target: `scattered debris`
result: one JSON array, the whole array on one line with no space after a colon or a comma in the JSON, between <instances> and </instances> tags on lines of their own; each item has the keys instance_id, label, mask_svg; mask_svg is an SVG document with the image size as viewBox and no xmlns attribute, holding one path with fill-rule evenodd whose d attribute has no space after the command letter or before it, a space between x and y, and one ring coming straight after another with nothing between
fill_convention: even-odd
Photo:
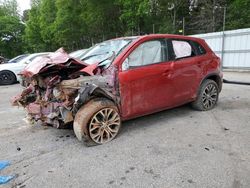
<instances>
[{"instance_id":1,"label":"scattered debris","mask_svg":"<svg viewBox=\"0 0 250 188\"><path fill-rule=\"evenodd\" d=\"M210 149L206 147L205 146L205 150L209 151Z\"/></svg>"},{"instance_id":2,"label":"scattered debris","mask_svg":"<svg viewBox=\"0 0 250 188\"><path fill-rule=\"evenodd\" d=\"M113 184L114 183L113 179L112 181L109 181L109 184Z\"/></svg>"},{"instance_id":3,"label":"scattered debris","mask_svg":"<svg viewBox=\"0 0 250 188\"><path fill-rule=\"evenodd\" d=\"M226 131L230 130L230 129L225 127L224 130Z\"/></svg>"},{"instance_id":4,"label":"scattered debris","mask_svg":"<svg viewBox=\"0 0 250 188\"><path fill-rule=\"evenodd\" d=\"M14 178L16 177L11 175L9 176L0 176L0 185L8 183L8 182ZM0 170L2 170L11 164L10 163L9 161L8 161L0 161Z\"/></svg>"},{"instance_id":5,"label":"scattered debris","mask_svg":"<svg viewBox=\"0 0 250 188\"><path fill-rule=\"evenodd\" d=\"M195 182L191 179L190 179L186 181L188 181L188 183L193 183Z\"/></svg>"},{"instance_id":6,"label":"scattered debris","mask_svg":"<svg viewBox=\"0 0 250 188\"><path fill-rule=\"evenodd\" d=\"M123 181L126 180L126 177L121 177L122 182Z\"/></svg>"},{"instance_id":7,"label":"scattered debris","mask_svg":"<svg viewBox=\"0 0 250 188\"><path fill-rule=\"evenodd\" d=\"M8 161L0 161L0 170L4 169L5 168L10 165L10 162Z\"/></svg>"},{"instance_id":8,"label":"scattered debris","mask_svg":"<svg viewBox=\"0 0 250 188\"><path fill-rule=\"evenodd\" d=\"M17 147L17 151L21 151L21 148L19 147Z\"/></svg>"},{"instance_id":9,"label":"scattered debris","mask_svg":"<svg viewBox=\"0 0 250 188\"><path fill-rule=\"evenodd\" d=\"M5 184L7 183L15 177L16 176L0 176L0 185Z\"/></svg>"},{"instance_id":10,"label":"scattered debris","mask_svg":"<svg viewBox=\"0 0 250 188\"><path fill-rule=\"evenodd\" d=\"M136 168L134 167L130 167L130 170L134 170Z\"/></svg>"}]
</instances>

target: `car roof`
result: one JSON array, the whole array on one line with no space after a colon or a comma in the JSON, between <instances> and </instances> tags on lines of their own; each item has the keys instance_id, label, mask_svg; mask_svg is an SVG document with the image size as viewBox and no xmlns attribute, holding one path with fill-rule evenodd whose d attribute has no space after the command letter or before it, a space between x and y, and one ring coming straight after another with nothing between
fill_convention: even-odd
<instances>
[{"instance_id":1,"label":"car roof","mask_svg":"<svg viewBox=\"0 0 250 188\"><path fill-rule=\"evenodd\" d=\"M181 35L171 34L147 34L149 35L134 36L130 36L124 37L114 38L117 39L133 39L131 40L135 39L139 39L137 40L143 39L147 39L162 38L172 38L181 39L188 40L199 41L203 41L203 39L194 37ZM112 40L114 40L113 38Z\"/></svg>"}]
</instances>

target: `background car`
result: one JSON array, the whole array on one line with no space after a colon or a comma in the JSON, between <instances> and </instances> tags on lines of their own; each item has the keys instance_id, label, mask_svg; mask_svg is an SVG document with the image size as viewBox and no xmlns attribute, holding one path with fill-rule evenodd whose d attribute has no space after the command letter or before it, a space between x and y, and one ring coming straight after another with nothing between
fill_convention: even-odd
<instances>
[{"instance_id":1,"label":"background car","mask_svg":"<svg viewBox=\"0 0 250 188\"><path fill-rule=\"evenodd\" d=\"M28 64L37 57L50 54L48 53L50 52L46 52L42 53L35 53L27 56L27 57L16 63L9 63L1 64L0 67L0 85L9 85L21 80L20 76L17 74L20 73L27 65Z\"/></svg>"},{"instance_id":2,"label":"background car","mask_svg":"<svg viewBox=\"0 0 250 188\"><path fill-rule=\"evenodd\" d=\"M31 54L22 54L24 55L20 55L9 60L7 63L16 63L29 56Z\"/></svg>"}]
</instances>

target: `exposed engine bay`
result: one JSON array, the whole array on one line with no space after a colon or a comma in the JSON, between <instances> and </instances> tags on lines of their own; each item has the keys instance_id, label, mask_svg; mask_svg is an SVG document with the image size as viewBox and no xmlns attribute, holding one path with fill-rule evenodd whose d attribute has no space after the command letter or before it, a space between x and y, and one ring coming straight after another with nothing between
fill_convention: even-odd
<instances>
[{"instance_id":1,"label":"exposed engine bay","mask_svg":"<svg viewBox=\"0 0 250 188\"><path fill-rule=\"evenodd\" d=\"M73 122L75 115L80 107L92 98L105 96L115 102L118 100L117 94L114 88L115 84L115 68L111 66L105 69L101 66L99 66L99 62L91 65L88 65L81 61L70 57L62 48L52 54L35 60L24 69L21 73L23 80L22 84L25 88L22 93L13 98L12 104L16 106L21 106L25 108L27 112L27 119L31 124L39 121L43 124L47 124L52 125L57 128L63 127L69 123Z\"/></svg>"}]
</instances>

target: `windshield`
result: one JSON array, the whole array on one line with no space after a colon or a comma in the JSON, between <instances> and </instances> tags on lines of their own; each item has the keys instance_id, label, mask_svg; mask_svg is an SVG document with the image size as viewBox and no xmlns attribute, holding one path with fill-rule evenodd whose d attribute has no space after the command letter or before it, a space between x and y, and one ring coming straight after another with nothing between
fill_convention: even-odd
<instances>
[{"instance_id":1,"label":"windshield","mask_svg":"<svg viewBox=\"0 0 250 188\"><path fill-rule=\"evenodd\" d=\"M133 38L128 38L130 39L117 39L106 41L103 42L96 45L91 48L79 58L81 60L88 64L93 64L99 62L101 62L108 58L114 54L115 54L115 56L119 55L126 46L133 41Z\"/></svg>"},{"instance_id":2,"label":"windshield","mask_svg":"<svg viewBox=\"0 0 250 188\"><path fill-rule=\"evenodd\" d=\"M82 57L87 50L88 49L81 49L83 50L78 50L70 53L69 55L74 58L77 58L78 59Z\"/></svg>"}]
</instances>

